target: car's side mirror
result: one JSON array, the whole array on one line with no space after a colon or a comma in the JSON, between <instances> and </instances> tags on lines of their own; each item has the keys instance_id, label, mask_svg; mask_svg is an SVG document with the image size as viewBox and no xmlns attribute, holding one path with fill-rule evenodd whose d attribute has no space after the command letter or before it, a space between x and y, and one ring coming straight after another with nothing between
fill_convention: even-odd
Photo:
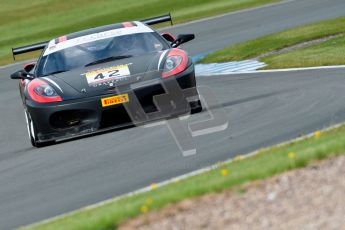
<instances>
[{"instance_id":1,"label":"car's side mirror","mask_svg":"<svg viewBox=\"0 0 345 230\"><path fill-rule=\"evenodd\" d=\"M175 48L182 44L192 40L196 37L195 36L194 34L182 34L178 35L177 39L171 43L171 45L174 49Z\"/></svg>"},{"instance_id":2,"label":"car's side mirror","mask_svg":"<svg viewBox=\"0 0 345 230\"><path fill-rule=\"evenodd\" d=\"M20 70L16 72L12 74L11 74L10 78L13 79L23 79L21 80L27 79L31 80L35 78L34 77L33 74L29 73L24 70Z\"/></svg>"},{"instance_id":3,"label":"car's side mirror","mask_svg":"<svg viewBox=\"0 0 345 230\"><path fill-rule=\"evenodd\" d=\"M24 66L24 70L29 73L32 69L33 71L34 66L35 68L36 62L32 62L32 63L25 64Z\"/></svg>"}]
</instances>

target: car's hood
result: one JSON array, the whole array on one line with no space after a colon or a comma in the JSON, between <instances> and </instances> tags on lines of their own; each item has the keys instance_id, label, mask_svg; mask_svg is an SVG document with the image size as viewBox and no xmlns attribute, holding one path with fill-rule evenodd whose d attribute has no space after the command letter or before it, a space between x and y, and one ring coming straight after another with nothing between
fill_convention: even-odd
<instances>
[{"instance_id":1,"label":"car's hood","mask_svg":"<svg viewBox=\"0 0 345 230\"><path fill-rule=\"evenodd\" d=\"M154 73L159 73L158 64L162 59L161 57L164 52L156 52L148 54L113 61L86 67L76 69L66 72L53 75L48 77L49 78L57 82L63 82L76 90L83 95L88 96L103 94L109 93L107 91L116 87L128 87L132 84L146 79Z\"/></svg>"}]
</instances>

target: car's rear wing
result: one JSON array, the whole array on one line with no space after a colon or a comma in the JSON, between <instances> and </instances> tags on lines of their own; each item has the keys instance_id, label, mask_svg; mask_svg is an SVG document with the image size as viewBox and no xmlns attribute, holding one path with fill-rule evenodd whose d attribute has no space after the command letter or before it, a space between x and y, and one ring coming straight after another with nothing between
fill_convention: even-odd
<instances>
[{"instance_id":1,"label":"car's rear wing","mask_svg":"<svg viewBox=\"0 0 345 230\"><path fill-rule=\"evenodd\" d=\"M140 21L148 25L152 25L161 23L166 22L170 22L172 26L173 24L172 18L170 12L169 14L160 16L147 19Z\"/></svg>"},{"instance_id":2,"label":"car's rear wing","mask_svg":"<svg viewBox=\"0 0 345 230\"><path fill-rule=\"evenodd\" d=\"M20 47L12 48L12 53L14 61L15 60L15 56L21 54L27 53L39 50L43 50L49 42L50 41L44 41L46 42L42 42L30 45ZM172 26L173 24L171 13L164 15L147 19L140 21L148 25L152 25L161 23L166 22L170 22Z\"/></svg>"},{"instance_id":3,"label":"car's rear wing","mask_svg":"<svg viewBox=\"0 0 345 230\"><path fill-rule=\"evenodd\" d=\"M30 45L14 48L12 48L12 53L14 61L15 60L15 56L21 54L22 54L39 50L43 50L48 43L48 41L44 42L43 42Z\"/></svg>"}]
</instances>

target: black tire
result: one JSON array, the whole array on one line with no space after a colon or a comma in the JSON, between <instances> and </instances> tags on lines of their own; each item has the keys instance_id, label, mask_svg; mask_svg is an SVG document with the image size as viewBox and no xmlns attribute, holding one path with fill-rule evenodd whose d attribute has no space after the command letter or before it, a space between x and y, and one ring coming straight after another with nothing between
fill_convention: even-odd
<instances>
[{"instance_id":1,"label":"black tire","mask_svg":"<svg viewBox=\"0 0 345 230\"><path fill-rule=\"evenodd\" d=\"M28 112L26 111L25 110L25 115L27 127L28 135L31 142L32 146L37 147L37 144L35 134L35 130L34 125Z\"/></svg>"},{"instance_id":2,"label":"black tire","mask_svg":"<svg viewBox=\"0 0 345 230\"><path fill-rule=\"evenodd\" d=\"M202 110L202 105L200 100L195 101L191 102L190 101L191 113L191 114L200 113Z\"/></svg>"}]
</instances>

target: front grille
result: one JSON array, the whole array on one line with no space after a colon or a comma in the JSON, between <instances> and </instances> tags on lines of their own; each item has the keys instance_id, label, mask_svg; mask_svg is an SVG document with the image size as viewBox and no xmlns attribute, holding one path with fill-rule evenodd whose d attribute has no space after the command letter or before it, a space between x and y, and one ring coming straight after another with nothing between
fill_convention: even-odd
<instances>
[{"instance_id":1,"label":"front grille","mask_svg":"<svg viewBox=\"0 0 345 230\"><path fill-rule=\"evenodd\" d=\"M96 121L96 114L94 111L90 110L67 110L63 111L60 111L53 114L50 118L50 123L53 128L58 129L65 129L73 127L92 123Z\"/></svg>"},{"instance_id":2,"label":"front grille","mask_svg":"<svg viewBox=\"0 0 345 230\"><path fill-rule=\"evenodd\" d=\"M121 105L119 106L114 107L116 108L109 108L102 111L102 115L100 124L100 128L107 128L124 124L129 123L131 123L131 120L125 108Z\"/></svg>"}]
</instances>

